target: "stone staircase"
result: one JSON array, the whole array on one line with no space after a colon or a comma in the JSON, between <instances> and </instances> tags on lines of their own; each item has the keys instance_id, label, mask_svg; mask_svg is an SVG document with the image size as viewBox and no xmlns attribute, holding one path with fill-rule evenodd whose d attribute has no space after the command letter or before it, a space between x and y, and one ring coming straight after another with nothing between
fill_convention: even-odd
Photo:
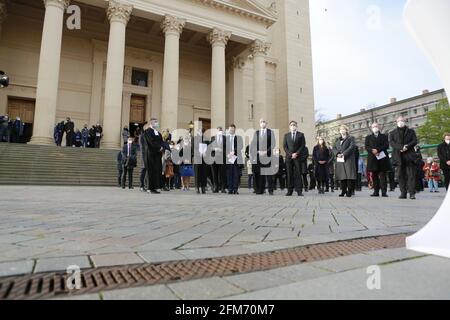
<instances>
[{"instance_id":1,"label":"stone staircase","mask_svg":"<svg viewBox=\"0 0 450 320\"><path fill-rule=\"evenodd\" d=\"M70 148L51 146L41 146L26 144L18 144L0 143L0 185L50 185L73 186L117 186L117 169L116 160L118 151L114 150L94 149ZM135 187L139 187L139 177L141 165L141 158L139 153L138 161L138 165L135 169L133 183ZM244 169L241 187L247 187L247 173ZM191 177L191 184L193 185L195 179Z\"/></svg>"},{"instance_id":2,"label":"stone staircase","mask_svg":"<svg viewBox=\"0 0 450 320\"><path fill-rule=\"evenodd\" d=\"M114 150L70 148L51 146L41 146L33 145L0 143L0 184L7 185L62 185L85 186L113 186L117 185L117 169L116 160L118 151ZM134 179L134 184L138 185L139 179L139 170L135 170Z\"/></svg>"}]
</instances>

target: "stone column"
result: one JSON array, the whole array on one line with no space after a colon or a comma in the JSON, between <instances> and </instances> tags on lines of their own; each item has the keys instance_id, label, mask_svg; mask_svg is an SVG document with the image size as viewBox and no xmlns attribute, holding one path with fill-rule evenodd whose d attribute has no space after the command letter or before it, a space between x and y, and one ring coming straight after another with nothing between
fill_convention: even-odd
<instances>
[{"instance_id":1,"label":"stone column","mask_svg":"<svg viewBox=\"0 0 450 320\"><path fill-rule=\"evenodd\" d=\"M33 135L30 143L35 144L50 145L54 143L53 134L55 123L58 93L61 52L61 48L64 12L69 4L69 0L44 0L45 10L45 15L42 36L39 63L37 85L35 113Z\"/></svg>"},{"instance_id":2,"label":"stone column","mask_svg":"<svg viewBox=\"0 0 450 320\"><path fill-rule=\"evenodd\" d=\"M121 147L121 124L122 102L123 81L125 52L125 43L126 27L131 15L133 7L130 5L121 3L117 1L110 0L107 11L107 15L110 22L110 29L107 60L107 66L105 84L105 99L103 123L103 140L101 144L102 148L109 149L116 149Z\"/></svg>"},{"instance_id":3,"label":"stone column","mask_svg":"<svg viewBox=\"0 0 450 320\"><path fill-rule=\"evenodd\" d=\"M270 47L270 44L259 40L255 40L251 46L251 52L253 56L253 60L254 68L253 72L254 76L253 83L253 99L254 109L256 114L259 118L255 119L258 123L260 117L265 119L274 125L275 123L274 115L268 110L266 99L267 94L266 85L266 58L267 52Z\"/></svg>"},{"instance_id":4,"label":"stone column","mask_svg":"<svg viewBox=\"0 0 450 320\"><path fill-rule=\"evenodd\" d=\"M180 62L179 44L180 36L183 30L186 21L169 15L166 15L161 24L161 28L165 35L164 69L163 70L162 99L162 115L161 124L163 129L169 128L170 130L174 130L178 128L179 77L179 60Z\"/></svg>"},{"instance_id":5,"label":"stone column","mask_svg":"<svg viewBox=\"0 0 450 320\"><path fill-rule=\"evenodd\" d=\"M211 127L214 129L220 126L225 127L226 115L226 72L225 49L227 43L231 36L231 32L225 31L215 28L214 28L208 36L208 40L212 46L212 62L211 85Z\"/></svg>"}]
</instances>

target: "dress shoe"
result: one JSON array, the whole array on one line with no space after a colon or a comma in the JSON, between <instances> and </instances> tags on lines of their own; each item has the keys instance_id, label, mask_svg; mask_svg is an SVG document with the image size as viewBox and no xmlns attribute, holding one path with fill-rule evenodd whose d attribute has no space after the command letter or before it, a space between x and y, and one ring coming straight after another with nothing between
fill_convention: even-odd
<instances>
[{"instance_id":1,"label":"dress shoe","mask_svg":"<svg viewBox=\"0 0 450 320\"><path fill-rule=\"evenodd\" d=\"M383 197L387 198L388 196L388 194L387 193L383 193L382 196Z\"/></svg>"},{"instance_id":2,"label":"dress shoe","mask_svg":"<svg viewBox=\"0 0 450 320\"><path fill-rule=\"evenodd\" d=\"M273 196L274 195L273 191L269 191L269 195Z\"/></svg>"},{"instance_id":3,"label":"dress shoe","mask_svg":"<svg viewBox=\"0 0 450 320\"><path fill-rule=\"evenodd\" d=\"M347 193L346 197L350 198L355 194L350 193Z\"/></svg>"},{"instance_id":4,"label":"dress shoe","mask_svg":"<svg viewBox=\"0 0 450 320\"><path fill-rule=\"evenodd\" d=\"M371 197L379 197L380 196L379 193L375 193L371 194Z\"/></svg>"},{"instance_id":5,"label":"dress shoe","mask_svg":"<svg viewBox=\"0 0 450 320\"><path fill-rule=\"evenodd\" d=\"M302 192L298 192L298 196L301 197L303 197L304 196Z\"/></svg>"},{"instance_id":6,"label":"dress shoe","mask_svg":"<svg viewBox=\"0 0 450 320\"><path fill-rule=\"evenodd\" d=\"M399 196L399 199L407 199L407 196L404 194L403 194Z\"/></svg>"},{"instance_id":7,"label":"dress shoe","mask_svg":"<svg viewBox=\"0 0 450 320\"><path fill-rule=\"evenodd\" d=\"M410 199L412 200L416 200L416 199L415 195L410 195Z\"/></svg>"},{"instance_id":8,"label":"dress shoe","mask_svg":"<svg viewBox=\"0 0 450 320\"><path fill-rule=\"evenodd\" d=\"M288 196L292 196L293 194L293 192L289 192L285 195Z\"/></svg>"},{"instance_id":9,"label":"dress shoe","mask_svg":"<svg viewBox=\"0 0 450 320\"><path fill-rule=\"evenodd\" d=\"M151 194L160 194L160 192L156 190L151 190L151 192L150 190Z\"/></svg>"},{"instance_id":10,"label":"dress shoe","mask_svg":"<svg viewBox=\"0 0 450 320\"><path fill-rule=\"evenodd\" d=\"M339 197L345 197L346 195L346 193L344 192L340 194L339 193Z\"/></svg>"},{"instance_id":11,"label":"dress shoe","mask_svg":"<svg viewBox=\"0 0 450 320\"><path fill-rule=\"evenodd\" d=\"M203 188L202 190L202 194L206 194L206 190Z\"/></svg>"}]
</instances>

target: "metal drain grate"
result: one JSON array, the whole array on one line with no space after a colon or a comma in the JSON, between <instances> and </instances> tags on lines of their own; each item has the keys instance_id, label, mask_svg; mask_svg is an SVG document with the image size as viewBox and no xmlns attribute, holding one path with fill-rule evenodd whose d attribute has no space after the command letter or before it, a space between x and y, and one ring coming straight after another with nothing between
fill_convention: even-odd
<instances>
[{"instance_id":1,"label":"metal drain grate","mask_svg":"<svg viewBox=\"0 0 450 320\"><path fill-rule=\"evenodd\" d=\"M0 278L0 299L46 299L67 296L101 292L116 289L168 283L217 276L224 276L241 273L260 271L308 262L317 261L382 249L404 247L406 234L398 234L394 235L381 236L341 241L312 245L298 247L268 252L208 259L187 260L154 264L141 264L111 267L92 268L81 271L81 288L77 290L69 290L66 285L67 274L60 272L43 273Z\"/></svg>"}]
</instances>

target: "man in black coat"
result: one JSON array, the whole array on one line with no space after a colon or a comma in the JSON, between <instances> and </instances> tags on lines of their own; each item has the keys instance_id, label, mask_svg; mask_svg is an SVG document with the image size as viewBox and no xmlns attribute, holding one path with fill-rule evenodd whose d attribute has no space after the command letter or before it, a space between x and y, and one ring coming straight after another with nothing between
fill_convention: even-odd
<instances>
[{"instance_id":1,"label":"man in black coat","mask_svg":"<svg viewBox=\"0 0 450 320\"><path fill-rule=\"evenodd\" d=\"M368 154L367 165L367 170L373 174L373 179L374 193L370 196L375 197L380 197L380 189L382 193L382 197L388 197L387 192L387 172L391 170L390 165L390 161L388 152L389 146L389 140L388 136L380 132L379 125L378 123L372 123L372 134L365 137L365 148Z\"/></svg>"},{"instance_id":2,"label":"man in black coat","mask_svg":"<svg viewBox=\"0 0 450 320\"><path fill-rule=\"evenodd\" d=\"M298 196L303 196L302 190L303 186L302 181L302 175L301 168L300 157L304 152L306 145L305 137L303 133L297 131L297 121L290 121L290 132L285 135L283 144L284 150L286 154L286 160L287 184L288 192L285 196L292 196L295 185Z\"/></svg>"},{"instance_id":3,"label":"man in black coat","mask_svg":"<svg viewBox=\"0 0 450 320\"><path fill-rule=\"evenodd\" d=\"M438 156L440 160L440 166L443 172L444 176L444 182L446 190L448 190L449 186L450 178L450 133L446 133L443 138L444 138L444 141L438 147Z\"/></svg>"},{"instance_id":4,"label":"man in black coat","mask_svg":"<svg viewBox=\"0 0 450 320\"><path fill-rule=\"evenodd\" d=\"M72 147L74 143L74 124L68 116L64 125L64 131L66 134L66 147Z\"/></svg>"},{"instance_id":5,"label":"man in black coat","mask_svg":"<svg viewBox=\"0 0 450 320\"><path fill-rule=\"evenodd\" d=\"M206 155L206 153L200 153L200 145L202 144L208 146L210 142L206 140L204 134L205 130L202 128L192 140L191 144L192 146L192 156L194 160L194 171L195 187L197 191L197 194L200 194L200 189L202 194L206 194L207 178L207 165L204 158ZM205 151L204 149L201 151Z\"/></svg>"},{"instance_id":6,"label":"man in black coat","mask_svg":"<svg viewBox=\"0 0 450 320\"><path fill-rule=\"evenodd\" d=\"M133 189L133 171L137 164L137 149L138 149L137 145L133 143L133 138L129 138L127 142L122 149L122 163L123 167L121 180L122 188L125 189L126 182L127 178L128 173L129 189Z\"/></svg>"},{"instance_id":7,"label":"man in black coat","mask_svg":"<svg viewBox=\"0 0 450 320\"><path fill-rule=\"evenodd\" d=\"M401 192L400 199L406 199L408 192L410 195L410 199L416 199L415 195L416 193L416 171L417 157L414 148L417 144L417 137L415 131L406 126L406 122L404 117L399 117L397 120L397 128L392 131L389 136L389 141L393 150L392 163L396 169Z\"/></svg>"},{"instance_id":8,"label":"man in black coat","mask_svg":"<svg viewBox=\"0 0 450 320\"><path fill-rule=\"evenodd\" d=\"M149 127L144 133L143 139L144 147L144 165L145 165L148 182L148 192L155 194L161 193L157 190L161 188L162 162L163 142L162 138L161 133L158 132L159 127L159 123L156 118L152 118L149 123Z\"/></svg>"},{"instance_id":9,"label":"man in black coat","mask_svg":"<svg viewBox=\"0 0 450 320\"><path fill-rule=\"evenodd\" d=\"M252 169L255 181L256 191L257 196L265 193L266 185L268 186L269 195L273 195L274 186L273 185L273 175L277 172L265 172L268 171L276 171L271 169L271 163L272 151L275 146L275 136L272 130L267 128L268 122L264 119L260 119L260 130L256 130L250 146L250 152L252 164Z\"/></svg>"},{"instance_id":10,"label":"man in black coat","mask_svg":"<svg viewBox=\"0 0 450 320\"><path fill-rule=\"evenodd\" d=\"M211 167L213 187L213 193L217 193L219 192L226 193L226 153L225 155L226 148L226 139L222 127L217 127L217 134L211 138L211 147L213 148L211 156L215 159Z\"/></svg>"},{"instance_id":11,"label":"man in black coat","mask_svg":"<svg viewBox=\"0 0 450 320\"><path fill-rule=\"evenodd\" d=\"M227 164L227 184L230 195L234 194L234 195L238 194L240 166L244 163L242 155L243 144L243 140L241 136L236 135L236 126L232 123L229 128L229 135L225 137L227 140L226 144Z\"/></svg>"}]
</instances>

